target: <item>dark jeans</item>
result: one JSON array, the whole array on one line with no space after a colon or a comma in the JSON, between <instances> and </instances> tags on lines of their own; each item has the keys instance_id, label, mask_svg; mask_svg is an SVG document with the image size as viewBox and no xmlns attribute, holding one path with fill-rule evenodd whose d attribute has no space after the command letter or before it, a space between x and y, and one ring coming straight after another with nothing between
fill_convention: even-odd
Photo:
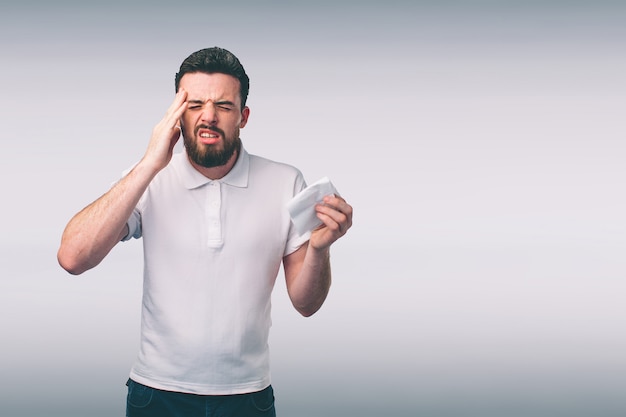
<instances>
[{"instance_id":1,"label":"dark jeans","mask_svg":"<svg viewBox=\"0 0 626 417\"><path fill-rule=\"evenodd\" d=\"M276 417L272 385L261 391L247 394L217 396L209 395L199 395L166 391L151 388L129 379L127 383L128 388L126 417Z\"/></svg>"}]
</instances>

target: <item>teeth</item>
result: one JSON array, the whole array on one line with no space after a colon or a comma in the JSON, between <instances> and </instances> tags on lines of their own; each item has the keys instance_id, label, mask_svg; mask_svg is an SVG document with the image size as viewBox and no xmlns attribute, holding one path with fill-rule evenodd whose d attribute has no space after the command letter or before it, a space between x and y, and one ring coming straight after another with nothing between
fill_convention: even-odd
<instances>
[{"instance_id":1,"label":"teeth","mask_svg":"<svg viewBox=\"0 0 626 417\"><path fill-rule=\"evenodd\" d=\"M202 138L217 138L218 136L213 134L204 133L200 135Z\"/></svg>"}]
</instances>

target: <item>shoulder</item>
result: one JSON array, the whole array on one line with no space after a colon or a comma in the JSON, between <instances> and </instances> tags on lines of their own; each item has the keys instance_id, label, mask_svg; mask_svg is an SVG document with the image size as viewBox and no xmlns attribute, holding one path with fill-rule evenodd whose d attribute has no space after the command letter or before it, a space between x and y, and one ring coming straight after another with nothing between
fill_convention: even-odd
<instances>
[{"instance_id":1,"label":"shoulder","mask_svg":"<svg viewBox=\"0 0 626 417\"><path fill-rule=\"evenodd\" d=\"M250 155L249 161L250 173L249 177L251 184L263 185L264 188L270 188L278 192L280 190L290 197L294 195L306 186L306 182L302 173L298 168L288 163L280 162L256 155Z\"/></svg>"},{"instance_id":2,"label":"shoulder","mask_svg":"<svg viewBox=\"0 0 626 417\"><path fill-rule=\"evenodd\" d=\"M250 154L249 157L250 165L250 169L257 173L265 173L283 176L294 176L292 177L303 176L300 170L294 166L286 163L273 160L256 155Z\"/></svg>"}]
</instances>

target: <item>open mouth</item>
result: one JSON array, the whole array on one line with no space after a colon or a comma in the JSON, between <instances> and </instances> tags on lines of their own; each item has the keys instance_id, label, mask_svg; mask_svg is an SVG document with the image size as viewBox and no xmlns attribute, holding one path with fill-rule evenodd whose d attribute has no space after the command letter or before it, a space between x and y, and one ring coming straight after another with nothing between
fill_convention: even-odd
<instances>
[{"instance_id":1,"label":"open mouth","mask_svg":"<svg viewBox=\"0 0 626 417\"><path fill-rule=\"evenodd\" d=\"M203 129L199 129L197 135L201 142L205 144L213 144L218 142L220 138L221 134L211 129L201 128Z\"/></svg>"}]
</instances>

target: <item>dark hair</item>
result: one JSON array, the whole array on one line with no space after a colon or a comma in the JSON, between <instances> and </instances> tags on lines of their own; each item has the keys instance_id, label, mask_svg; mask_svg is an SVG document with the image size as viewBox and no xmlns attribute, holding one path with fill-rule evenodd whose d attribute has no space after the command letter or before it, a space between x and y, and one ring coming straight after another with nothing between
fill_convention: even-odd
<instances>
[{"instance_id":1,"label":"dark hair","mask_svg":"<svg viewBox=\"0 0 626 417\"><path fill-rule=\"evenodd\" d=\"M249 90L249 79L243 67L237 57L227 50L217 47L213 47L200 50L193 53L183 61L178 72L175 77L175 88L178 93L181 78L188 73L202 72L207 74L216 73L221 73L233 76L239 80L240 84L240 95L242 108L245 106Z\"/></svg>"}]
</instances>

